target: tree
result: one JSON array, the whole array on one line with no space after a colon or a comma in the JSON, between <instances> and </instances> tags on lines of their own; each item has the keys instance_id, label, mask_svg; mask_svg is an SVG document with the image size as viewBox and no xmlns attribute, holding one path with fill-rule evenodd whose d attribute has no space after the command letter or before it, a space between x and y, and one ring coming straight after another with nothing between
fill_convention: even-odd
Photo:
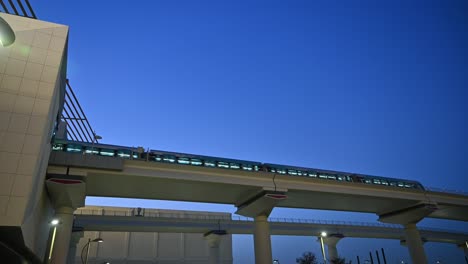
<instances>
[{"instance_id":1,"label":"tree","mask_svg":"<svg viewBox=\"0 0 468 264\"><path fill-rule=\"evenodd\" d=\"M310 252L306 252L302 254L302 257L298 258L296 258L296 263L301 264L317 264L317 259L314 253Z\"/></svg>"}]
</instances>

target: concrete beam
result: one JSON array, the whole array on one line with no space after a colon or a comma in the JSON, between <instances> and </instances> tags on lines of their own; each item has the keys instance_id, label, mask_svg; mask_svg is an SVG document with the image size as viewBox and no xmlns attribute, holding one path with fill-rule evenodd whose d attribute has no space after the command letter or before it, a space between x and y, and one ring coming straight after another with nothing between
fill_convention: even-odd
<instances>
[{"instance_id":1,"label":"concrete beam","mask_svg":"<svg viewBox=\"0 0 468 264\"><path fill-rule=\"evenodd\" d=\"M228 233L224 230L213 230L204 234L204 239L208 242L209 250L209 258L208 263L211 264L215 264L220 263L220 251L219 247L221 240L222 236L227 234Z\"/></svg>"},{"instance_id":2,"label":"concrete beam","mask_svg":"<svg viewBox=\"0 0 468 264\"><path fill-rule=\"evenodd\" d=\"M432 213L438 209L437 204L428 202L422 202L424 203L419 203L409 207L401 208L392 211L379 214L379 221L387 223L398 224L405 225L409 223L416 223L428 216Z\"/></svg>"},{"instance_id":3,"label":"concrete beam","mask_svg":"<svg viewBox=\"0 0 468 264\"><path fill-rule=\"evenodd\" d=\"M235 213L241 215L248 217L255 217L259 215L266 215L268 216L276 205L287 198L286 192L271 191L267 191L263 190L258 192L236 205L239 209Z\"/></svg>"}]
</instances>

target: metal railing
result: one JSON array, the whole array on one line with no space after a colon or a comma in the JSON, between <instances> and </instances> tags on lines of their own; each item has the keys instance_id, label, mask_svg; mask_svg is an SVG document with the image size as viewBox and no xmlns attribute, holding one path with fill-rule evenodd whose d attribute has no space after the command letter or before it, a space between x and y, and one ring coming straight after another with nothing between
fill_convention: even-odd
<instances>
[{"instance_id":1,"label":"metal railing","mask_svg":"<svg viewBox=\"0 0 468 264\"><path fill-rule=\"evenodd\" d=\"M30 18L37 19L36 15L31 5L28 0L15 0L17 1L10 0L6 1L0 0L0 12L3 12L9 14L21 16ZM27 7L28 11L26 9Z\"/></svg>"},{"instance_id":2,"label":"metal railing","mask_svg":"<svg viewBox=\"0 0 468 264\"><path fill-rule=\"evenodd\" d=\"M129 210L125 211L117 210L79 209L75 211L76 215L112 216L143 217L166 218L172 219L176 218L180 219L214 221L223 221L246 222L250 223L255 220L252 218L236 215L221 215L199 214L176 213L158 212L148 212L143 209L143 214L139 215L135 214L135 210ZM331 225L340 226L372 227L397 229L402 231L404 226L396 224L350 221L328 220L303 219L297 218L274 218L270 217L268 219L270 223L281 223L304 224ZM455 230L419 226L418 229L426 231L441 232L464 234L468 234L467 232L462 232Z\"/></svg>"},{"instance_id":3,"label":"metal railing","mask_svg":"<svg viewBox=\"0 0 468 264\"><path fill-rule=\"evenodd\" d=\"M447 189L443 188L431 187L425 187L426 191L437 192L444 193L448 193L460 195L468 196L468 192L467 191L459 190Z\"/></svg>"},{"instance_id":4,"label":"metal railing","mask_svg":"<svg viewBox=\"0 0 468 264\"><path fill-rule=\"evenodd\" d=\"M61 119L66 122L67 128L66 127L67 138L68 138L74 141L92 143L98 143L98 139L85 114L67 78L66 82L64 104L63 106Z\"/></svg>"}]
</instances>

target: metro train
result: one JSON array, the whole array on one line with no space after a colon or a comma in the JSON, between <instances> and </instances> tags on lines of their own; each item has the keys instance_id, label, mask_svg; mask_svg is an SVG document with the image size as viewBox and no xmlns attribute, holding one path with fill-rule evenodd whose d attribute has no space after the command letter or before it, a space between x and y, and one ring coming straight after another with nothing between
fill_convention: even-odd
<instances>
[{"instance_id":1,"label":"metro train","mask_svg":"<svg viewBox=\"0 0 468 264\"><path fill-rule=\"evenodd\" d=\"M52 150L74 153L91 154L110 157L115 157L127 159L144 160L154 162L170 163L183 165L236 170L255 172L263 172L302 177L307 177L325 180L330 180L355 183L368 184L392 187L424 190L422 184L416 181L360 174L317 169L266 163L224 158L181 153L156 150L145 150L142 148L87 143L56 139L52 142Z\"/></svg>"}]
</instances>

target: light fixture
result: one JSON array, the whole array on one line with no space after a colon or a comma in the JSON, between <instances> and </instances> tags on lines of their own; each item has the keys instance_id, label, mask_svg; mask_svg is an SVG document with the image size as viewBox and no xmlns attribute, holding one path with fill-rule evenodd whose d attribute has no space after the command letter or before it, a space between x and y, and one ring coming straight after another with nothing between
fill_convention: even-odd
<instances>
[{"instance_id":1,"label":"light fixture","mask_svg":"<svg viewBox=\"0 0 468 264\"><path fill-rule=\"evenodd\" d=\"M104 242L102 238L97 238L95 239L90 242L96 242L100 243Z\"/></svg>"},{"instance_id":2,"label":"light fixture","mask_svg":"<svg viewBox=\"0 0 468 264\"><path fill-rule=\"evenodd\" d=\"M102 238L98 238L91 240L89 237L88 241L83 247L81 251L81 256L82 263L83 263L87 264L88 262L90 248L90 244L94 242L100 243L104 242ZM85 261L83 258L83 254L86 247L87 251Z\"/></svg>"},{"instance_id":3,"label":"light fixture","mask_svg":"<svg viewBox=\"0 0 468 264\"><path fill-rule=\"evenodd\" d=\"M327 236L327 233L324 231L322 231L319 238L320 240L322 254L324 261L324 263L327 263L327 259L325 253L324 243L323 238Z\"/></svg>"},{"instance_id":4,"label":"light fixture","mask_svg":"<svg viewBox=\"0 0 468 264\"><path fill-rule=\"evenodd\" d=\"M54 226L55 226L59 224L60 223L59 219L54 219L49 223Z\"/></svg>"},{"instance_id":5,"label":"light fixture","mask_svg":"<svg viewBox=\"0 0 468 264\"><path fill-rule=\"evenodd\" d=\"M14 32L9 24L1 17L0 18L0 43L3 47L7 47L11 45L15 40L15 36Z\"/></svg>"}]
</instances>

